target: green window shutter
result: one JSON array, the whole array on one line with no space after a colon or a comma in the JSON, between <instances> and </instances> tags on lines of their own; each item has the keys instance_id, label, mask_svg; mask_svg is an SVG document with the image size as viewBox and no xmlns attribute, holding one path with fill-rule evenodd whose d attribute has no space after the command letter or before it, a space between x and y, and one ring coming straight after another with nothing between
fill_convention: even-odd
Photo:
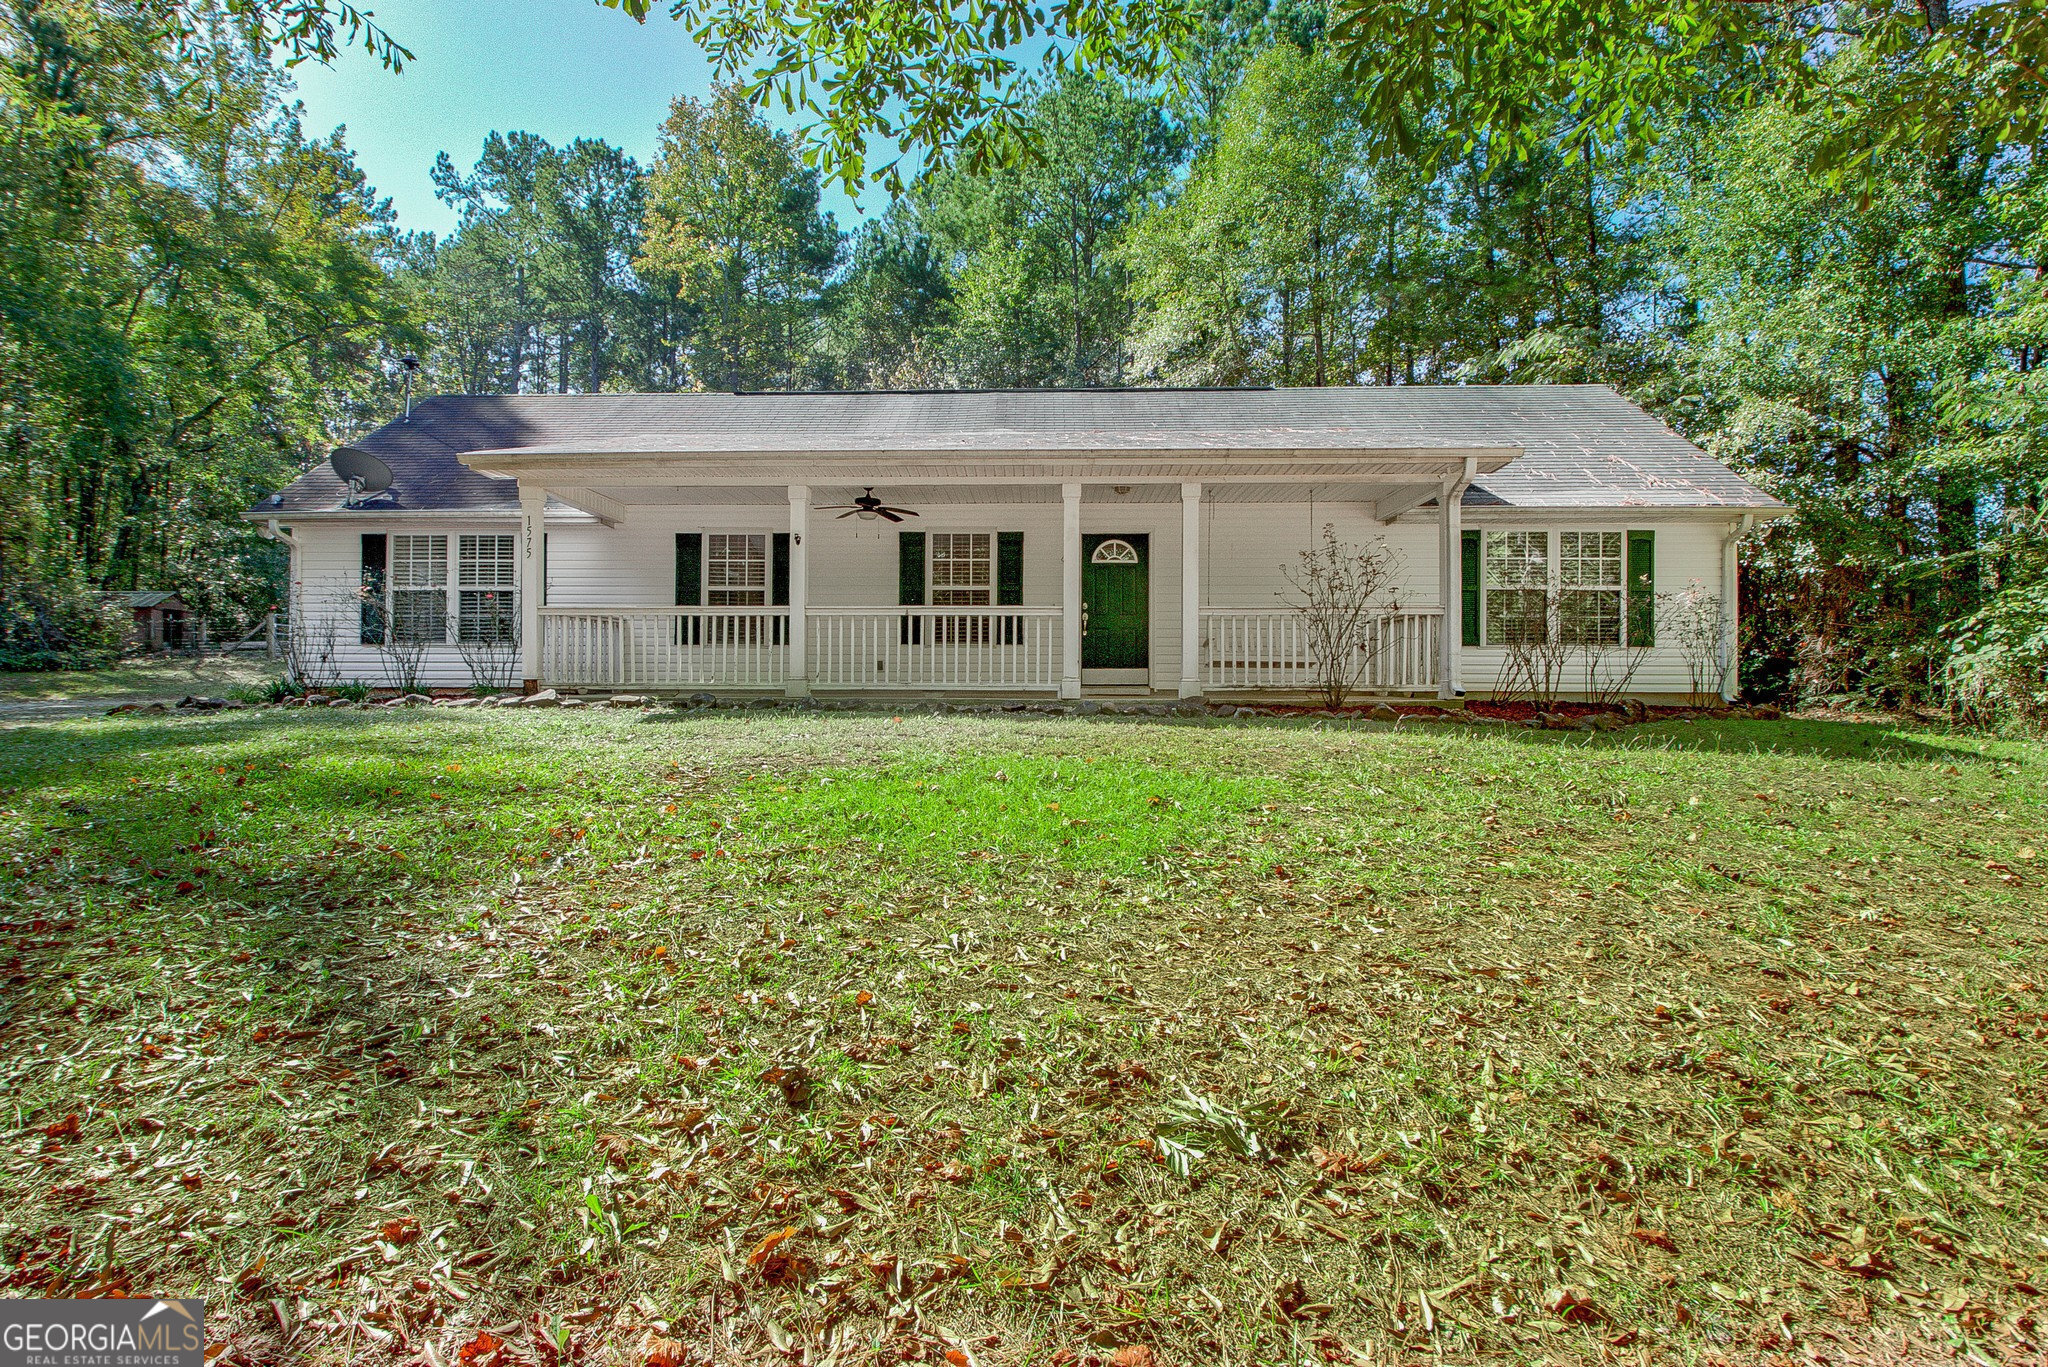
<instances>
[{"instance_id":1,"label":"green window shutter","mask_svg":"<svg viewBox=\"0 0 2048 1367\"><path fill-rule=\"evenodd\" d=\"M899 536L899 605L923 605L925 601L925 534L920 531L900 531Z\"/></svg>"},{"instance_id":2,"label":"green window shutter","mask_svg":"<svg viewBox=\"0 0 2048 1367\"><path fill-rule=\"evenodd\" d=\"M997 536L996 557L996 604L1002 606L1021 606L1023 602L1024 534L1020 532L998 532Z\"/></svg>"},{"instance_id":3,"label":"green window shutter","mask_svg":"<svg viewBox=\"0 0 2048 1367\"><path fill-rule=\"evenodd\" d=\"M1646 647L1655 645L1655 532L1650 530L1633 530L1627 533L1627 638L1629 646Z\"/></svg>"},{"instance_id":4,"label":"green window shutter","mask_svg":"<svg viewBox=\"0 0 2048 1367\"><path fill-rule=\"evenodd\" d=\"M789 533L774 533L772 537L770 565L770 604L776 606L787 606L790 602L790 564L791 542Z\"/></svg>"},{"instance_id":5,"label":"green window shutter","mask_svg":"<svg viewBox=\"0 0 2048 1367\"><path fill-rule=\"evenodd\" d=\"M925 533L915 531L900 531L899 536L899 604L908 606L925 604ZM922 617L906 614L900 620L900 638L902 644L922 644Z\"/></svg>"},{"instance_id":6,"label":"green window shutter","mask_svg":"<svg viewBox=\"0 0 2048 1367\"><path fill-rule=\"evenodd\" d=\"M680 606L700 606L702 599L702 533L677 533L675 564L675 603Z\"/></svg>"},{"instance_id":7,"label":"green window shutter","mask_svg":"<svg viewBox=\"0 0 2048 1367\"><path fill-rule=\"evenodd\" d=\"M702 606L702 533L677 533L675 563L675 601L678 606ZM692 616L680 619L676 626L676 645L701 645L702 618Z\"/></svg>"},{"instance_id":8,"label":"green window shutter","mask_svg":"<svg viewBox=\"0 0 2048 1367\"><path fill-rule=\"evenodd\" d=\"M1461 536L1462 589L1461 596L1462 622L1462 644L1466 646L1480 645L1481 605L1481 532L1477 530L1464 530Z\"/></svg>"},{"instance_id":9,"label":"green window shutter","mask_svg":"<svg viewBox=\"0 0 2048 1367\"><path fill-rule=\"evenodd\" d=\"M361 539L361 585L363 592L359 615L359 644L383 646L386 634L385 609L388 542L386 534L362 534Z\"/></svg>"},{"instance_id":10,"label":"green window shutter","mask_svg":"<svg viewBox=\"0 0 2048 1367\"><path fill-rule=\"evenodd\" d=\"M996 583L995 603L999 606L1021 606L1023 602L1023 572L1024 534L1020 532L997 532L996 537ZM1003 616L998 623L998 640L1005 645L1021 644L1023 640L1023 618L1016 616Z\"/></svg>"}]
</instances>

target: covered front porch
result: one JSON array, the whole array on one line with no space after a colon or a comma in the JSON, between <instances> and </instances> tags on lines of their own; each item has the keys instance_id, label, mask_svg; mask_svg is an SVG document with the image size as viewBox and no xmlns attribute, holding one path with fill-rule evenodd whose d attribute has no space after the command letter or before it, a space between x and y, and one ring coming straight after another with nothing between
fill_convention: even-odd
<instances>
[{"instance_id":1,"label":"covered front porch","mask_svg":"<svg viewBox=\"0 0 2048 1367\"><path fill-rule=\"evenodd\" d=\"M1444 630L1442 583L1457 584L1461 494L1470 480L1513 459L1513 447L1368 452L1201 452L1149 458L885 457L740 462L679 455L483 451L463 458L480 469L516 477L519 489L520 678L527 688L771 693L1205 696L1314 690L1319 672L1308 619L1288 602L1286 572L1327 525L1349 544L1384 539L1397 550L1403 572L1385 607L1358 631L1360 694L1454 697L1460 690L1457 632ZM901 518L845 509L870 488Z\"/></svg>"}]
</instances>

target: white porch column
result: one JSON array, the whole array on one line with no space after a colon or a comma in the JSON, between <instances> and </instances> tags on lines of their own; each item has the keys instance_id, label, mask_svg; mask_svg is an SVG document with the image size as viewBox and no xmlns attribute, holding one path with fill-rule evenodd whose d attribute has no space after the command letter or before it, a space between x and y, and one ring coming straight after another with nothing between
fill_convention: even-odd
<instances>
[{"instance_id":1,"label":"white porch column","mask_svg":"<svg viewBox=\"0 0 2048 1367\"><path fill-rule=\"evenodd\" d=\"M1450 480L1440 487L1441 539L1439 654L1439 699L1452 700L1462 695L1461 664L1462 628L1462 538L1461 506L1465 480Z\"/></svg>"},{"instance_id":2,"label":"white porch column","mask_svg":"<svg viewBox=\"0 0 2048 1367\"><path fill-rule=\"evenodd\" d=\"M1064 508L1062 567L1063 598L1061 676L1060 697L1070 699L1079 698L1081 689L1082 613L1081 514L1082 484L1070 481L1061 485Z\"/></svg>"},{"instance_id":3,"label":"white porch column","mask_svg":"<svg viewBox=\"0 0 2048 1367\"><path fill-rule=\"evenodd\" d=\"M541 638L540 610L544 593L543 562L544 513L547 495L544 488L521 481L518 488L521 514L518 554L518 587L520 618L519 648L522 689L529 694L540 687Z\"/></svg>"},{"instance_id":4,"label":"white porch column","mask_svg":"<svg viewBox=\"0 0 2048 1367\"><path fill-rule=\"evenodd\" d=\"M788 575L788 595L787 658L785 694L792 697L808 696L810 692L808 673L807 628L808 585L806 536L810 493L807 485L792 485L788 487L790 540Z\"/></svg>"},{"instance_id":5,"label":"white porch column","mask_svg":"<svg viewBox=\"0 0 2048 1367\"><path fill-rule=\"evenodd\" d=\"M1178 695L1183 698L1199 697L1203 691L1202 678L1201 608L1202 602L1200 521L1202 488L1199 482L1184 482L1181 486L1182 515L1181 562L1181 673Z\"/></svg>"}]
</instances>

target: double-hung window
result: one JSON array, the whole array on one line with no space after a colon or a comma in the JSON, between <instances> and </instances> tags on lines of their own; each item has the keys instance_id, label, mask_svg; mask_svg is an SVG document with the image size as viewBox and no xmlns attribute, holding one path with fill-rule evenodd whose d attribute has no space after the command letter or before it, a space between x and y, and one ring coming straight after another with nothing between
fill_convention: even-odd
<instances>
[{"instance_id":1,"label":"double-hung window","mask_svg":"<svg viewBox=\"0 0 2048 1367\"><path fill-rule=\"evenodd\" d=\"M935 606L988 606L992 600L993 575L992 538L989 533L933 533L931 539L931 603Z\"/></svg>"},{"instance_id":2,"label":"double-hung window","mask_svg":"<svg viewBox=\"0 0 2048 1367\"><path fill-rule=\"evenodd\" d=\"M388 578L390 601L390 632L394 644L446 643L448 636L448 593L449 573L447 537L438 535L397 534L390 537L390 560Z\"/></svg>"},{"instance_id":3,"label":"double-hung window","mask_svg":"<svg viewBox=\"0 0 2048 1367\"><path fill-rule=\"evenodd\" d=\"M1496 646L1541 642L1548 639L1549 533L1541 531L1487 531L1484 540L1485 645Z\"/></svg>"},{"instance_id":4,"label":"double-hung window","mask_svg":"<svg viewBox=\"0 0 2048 1367\"><path fill-rule=\"evenodd\" d=\"M982 608L993 602L994 569L992 547L993 537L988 533L932 533L931 539L929 603L938 608ZM980 644L989 641L991 621L984 613L939 616L934 624L934 641L941 644Z\"/></svg>"},{"instance_id":5,"label":"double-hung window","mask_svg":"<svg viewBox=\"0 0 2048 1367\"><path fill-rule=\"evenodd\" d=\"M704 538L704 585L706 605L728 607L763 606L767 604L769 582L768 537L764 534L709 533Z\"/></svg>"},{"instance_id":6,"label":"double-hung window","mask_svg":"<svg viewBox=\"0 0 2048 1367\"><path fill-rule=\"evenodd\" d=\"M767 606L770 582L769 537L762 533L707 533L704 538L704 604L709 607L748 608ZM709 636L703 635L704 627L693 627L693 641L730 645L761 645L780 638L781 626L760 613L713 617L708 622Z\"/></svg>"},{"instance_id":7,"label":"double-hung window","mask_svg":"<svg viewBox=\"0 0 2048 1367\"><path fill-rule=\"evenodd\" d=\"M1585 532L1566 531L1559 533L1559 625L1563 642L1574 645L1619 645L1622 638L1624 563L1624 534L1618 531Z\"/></svg>"},{"instance_id":8,"label":"double-hung window","mask_svg":"<svg viewBox=\"0 0 2048 1367\"><path fill-rule=\"evenodd\" d=\"M517 640L519 628L515 537L501 534L474 535L466 534L459 536L457 574L458 614L458 640L471 643L507 644Z\"/></svg>"}]
</instances>

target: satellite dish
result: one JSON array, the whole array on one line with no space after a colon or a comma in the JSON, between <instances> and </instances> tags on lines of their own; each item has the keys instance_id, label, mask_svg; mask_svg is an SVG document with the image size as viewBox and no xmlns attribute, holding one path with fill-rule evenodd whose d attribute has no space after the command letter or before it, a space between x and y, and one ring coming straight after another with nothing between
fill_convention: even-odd
<instances>
[{"instance_id":1,"label":"satellite dish","mask_svg":"<svg viewBox=\"0 0 2048 1367\"><path fill-rule=\"evenodd\" d=\"M332 468L348 487L347 506L358 506L366 496L382 492L390 487L393 476L390 467L379 458L359 448L343 445L333 452L330 461Z\"/></svg>"}]
</instances>

